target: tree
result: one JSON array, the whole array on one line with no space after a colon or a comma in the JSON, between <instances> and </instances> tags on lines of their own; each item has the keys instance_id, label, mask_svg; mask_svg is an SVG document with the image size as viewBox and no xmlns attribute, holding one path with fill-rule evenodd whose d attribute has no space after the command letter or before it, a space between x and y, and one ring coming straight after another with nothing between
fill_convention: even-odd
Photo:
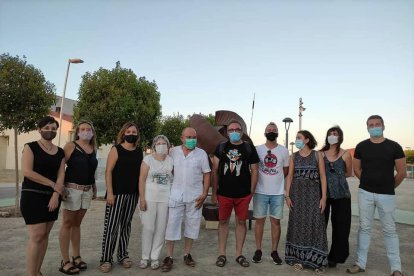
<instances>
[{"instance_id":1,"label":"tree","mask_svg":"<svg viewBox=\"0 0 414 276\"><path fill-rule=\"evenodd\" d=\"M164 116L161 120L160 122L159 133L165 135L169 139L170 143L176 146L181 144L181 139L180 141L181 134L184 128L188 126L188 120L184 119L183 115L179 114L174 114L171 116Z\"/></svg>"},{"instance_id":2,"label":"tree","mask_svg":"<svg viewBox=\"0 0 414 276\"><path fill-rule=\"evenodd\" d=\"M0 55L0 132L9 129L14 129L15 159L16 185L16 213L19 208L19 194L18 156L17 152L18 144L18 134L28 132L35 129L37 120L49 114L51 105L54 103L56 97L54 92L55 88L53 84L45 80L43 73L32 65L27 64L26 57L20 58L11 56L7 53Z\"/></svg>"},{"instance_id":3,"label":"tree","mask_svg":"<svg viewBox=\"0 0 414 276\"><path fill-rule=\"evenodd\" d=\"M144 148L150 142L155 134L157 127L157 121L161 115L160 96L156 83L147 81L144 76L137 79L137 77L131 69L122 68L118 60L114 69L110 70L101 68L93 73L86 72L82 77L82 82L80 86L78 102L74 109L74 117L75 123L81 119L87 119L93 122L97 135L98 145L114 143L116 136L123 124L129 121L135 122L140 127L141 144Z\"/></svg>"},{"instance_id":4,"label":"tree","mask_svg":"<svg viewBox=\"0 0 414 276\"><path fill-rule=\"evenodd\" d=\"M408 149L404 151L406 158L406 163L410 164L414 164L414 150L413 150Z\"/></svg>"}]
</instances>

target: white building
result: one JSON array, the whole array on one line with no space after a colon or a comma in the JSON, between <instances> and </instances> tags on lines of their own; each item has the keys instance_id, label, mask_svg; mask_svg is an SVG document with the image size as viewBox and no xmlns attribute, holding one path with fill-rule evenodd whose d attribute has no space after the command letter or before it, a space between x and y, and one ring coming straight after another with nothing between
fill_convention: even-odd
<instances>
[{"instance_id":1,"label":"white building","mask_svg":"<svg viewBox=\"0 0 414 276\"><path fill-rule=\"evenodd\" d=\"M15 170L14 137L14 130L10 129L0 133L0 174L2 170ZM73 109L77 102L77 101L71 99L65 98L64 102L62 119L62 123L60 127L61 134L60 145L62 148L68 142L73 140ZM21 168L21 158L23 149L25 144L40 139L40 135L37 129L26 133L21 133L18 137L18 161L19 171ZM99 167L105 167L106 163L106 159L112 145L103 145L97 150L98 164ZM59 122L60 116L61 96L56 96L56 103L51 106L50 113L49 115L54 117ZM58 142L58 136L53 141L56 145Z\"/></svg>"}]
</instances>

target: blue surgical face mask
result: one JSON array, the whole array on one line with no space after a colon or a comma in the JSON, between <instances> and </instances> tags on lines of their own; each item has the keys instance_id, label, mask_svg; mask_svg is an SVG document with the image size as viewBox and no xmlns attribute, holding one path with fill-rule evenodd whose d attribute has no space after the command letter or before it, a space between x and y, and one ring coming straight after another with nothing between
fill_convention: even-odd
<instances>
[{"instance_id":1,"label":"blue surgical face mask","mask_svg":"<svg viewBox=\"0 0 414 276\"><path fill-rule=\"evenodd\" d=\"M382 127L371 127L373 128L369 128L368 130L371 137L379 138L380 137L383 135L383 131Z\"/></svg>"},{"instance_id":2,"label":"blue surgical face mask","mask_svg":"<svg viewBox=\"0 0 414 276\"><path fill-rule=\"evenodd\" d=\"M295 142L295 146L299 149L303 149L305 145L303 141L304 140L297 139Z\"/></svg>"},{"instance_id":3,"label":"blue surgical face mask","mask_svg":"<svg viewBox=\"0 0 414 276\"><path fill-rule=\"evenodd\" d=\"M235 132L230 132L229 135L230 142L239 142L241 138L241 134L239 132L233 131Z\"/></svg>"},{"instance_id":4,"label":"blue surgical face mask","mask_svg":"<svg viewBox=\"0 0 414 276\"><path fill-rule=\"evenodd\" d=\"M187 138L186 140L185 138L185 147L190 150L194 149L195 148L197 143L197 139L191 139Z\"/></svg>"}]
</instances>

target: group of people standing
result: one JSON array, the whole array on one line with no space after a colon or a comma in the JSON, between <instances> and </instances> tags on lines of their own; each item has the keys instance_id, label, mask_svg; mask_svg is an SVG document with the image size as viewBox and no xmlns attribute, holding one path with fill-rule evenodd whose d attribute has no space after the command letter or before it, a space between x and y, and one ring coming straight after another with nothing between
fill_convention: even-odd
<instances>
[{"instance_id":1,"label":"group of people standing","mask_svg":"<svg viewBox=\"0 0 414 276\"><path fill-rule=\"evenodd\" d=\"M253 263L262 263L262 244L265 220L270 215L271 231L270 257L277 266L283 263L278 251L284 203L290 208L285 247L285 262L297 270L314 269L316 274L323 274L326 267L333 267L346 261L349 255L349 237L351 222L351 196L346 178L352 176L352 171L360 180L359 195L359 222L357 261L347 272L353 274L365 271L374 211L378 208L392 275L402 275L398 239L395 227L395 189L404 179L406 172L405 158L401 146L383 136L384 122L379 115L368 117L367 128L371 137L357 145L353 159L349 152L341 148L344 136L339 125L327 130L324 146L316 152L317 141L309 131L301 130L297 133L295 144L298 150L290 156L287 149L277 143L278 127L271 121L265 128L266 143L255 147L244 140L241 122L231 121L227 126L228 141L217 146L210 166L206 152L197 146L197 131L190 127L184 129L181 136L182 145L172 148L167 136L157 134L151 145L152 153L144 156L139 144L139 127L132 122L126 123L118 133L116 144L109 152L105 171L106 201L100 270L106 273L112 269L115 246L118 240L117 262L128 269L133 265L128 253L132 217L138 205L140 209L142 252L139 268L159 269L166 273L173 268L174 243L184 234L184 263L193 268L196 263L191 254L193 243L199 236L202 206L207 197L211 183L213 203L218 203L219 221L217 267L224 267L227 262L226 248L231 213L234 209L236 220L235 236L236 240L235 261L244 268L251 265L243 253L243 247L247 232L246 221L249 217L249 204L253 198L253 216L256 221L255 233L256 249L252 258ZM24 177L21 200L21 211L28 228L29 239L27 247L27 273L32 276L42 275L41 267L47 248L49 234L57 217L62 201L63 217L59 237L62 259L59 271L70 276L88 268L80 253L81 230L80 226L92 199L96 198L95 172L98 164L96 156L96 134L91 122L81 120L75 130L74 141L67 143L62 149L51 143L60 124L49 115L38 122L41 139L25 145L22 158L22 170ZM328 251L327 228L330 218L332 226L332 243ZM164 242L166 246L166 256L160 265L159 259ZM69 253L70 244L72 248L72 259ZM184 220L184 230L180 229Z\"/></svg>"}]
</instances>

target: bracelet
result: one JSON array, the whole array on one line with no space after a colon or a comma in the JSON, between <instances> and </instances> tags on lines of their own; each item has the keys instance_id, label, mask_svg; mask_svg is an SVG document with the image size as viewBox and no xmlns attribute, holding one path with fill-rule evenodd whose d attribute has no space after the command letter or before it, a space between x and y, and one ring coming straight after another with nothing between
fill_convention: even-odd
<instances>
[{"instance_id":1,"label":"bracelet","mask_svg":"<svg viewBox=\"0 0 414 276\"><path fill-rule=\"evenodd\" d=\"M284 196L285 199L290 199L290 197L288 196Z\"/></svg>"}]
</instances>

